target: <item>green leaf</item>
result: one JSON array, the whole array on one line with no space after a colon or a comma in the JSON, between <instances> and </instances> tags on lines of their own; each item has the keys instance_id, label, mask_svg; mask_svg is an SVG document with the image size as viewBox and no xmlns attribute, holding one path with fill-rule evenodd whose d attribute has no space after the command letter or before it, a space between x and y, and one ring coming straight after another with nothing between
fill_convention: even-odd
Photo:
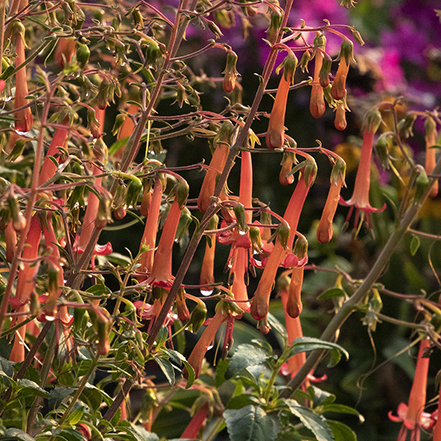
<instances>
[{"instance_id":1,"label":"green leaf","mask_svg":"<svg viewBox=\"0 0 441 441\"><path fill-rule=\"evenodd\" d=\"M298 353L316 350L336 350L340 353L343 353L348 360L349 355L347 351L339 345L334 343L323 341L319 339L310 337L297 337L294 341L289 352L288 351L287 358L289 358ZM335 354L331 354L331 357L333 357L333 361L335 361L337 357ZM338 355L338 359L340 359L340 355Z\"/></svg>"},{"instance_id":2,"label":"green leaf","mask_svg":"<svg viewBox=\"0 0 441 441\"><path fill-rule=\"evenodd\" d=\"M77 430L73 428L65 428L58 434L56 439L65 439L68 441L85 441L86 437L81 433Z\"/></svg>"},{"instance_id":3,"label":"green leaf","mask_svg":"<svg viewBox=\"0 0 441 441\"><path fill-rule=\"evenodd\" d=\"M25 432L17 428L9 428L4 431L4 435L0 436L0 440L9 441L17 440L20 441L34 441L34 438L29 435Z\"/></svg>"},{"instance_id":4,"label":"green leaf","mask_svg":"<svg viewBox=\"0 0 441 441\"><path fill-rule=\"evenodd\" d=\"M13 376L14 372L14 367L15 363L8 360L2 357L0 357L0 373L2 372L7 376L11 378Z\"/></svg>"},{"instance_id":5,"label":"green leaf","mask_svg":"<svg viewBox=\"0 0 441 441\"><path fill-rule=\"evenodd\" d=\"M260 400L256 397L250 394L242 394L232 398L228 403L226 407L228 409L240 409L249 405L258 405Z\"/></svg>"},{"instance_id":6,"label":"green leaf","mask_svg":"<svg viewBox=\"0 0 441 441\"><path fill-rule=\"evenodd\" d=\"M360 416L360 413L355 409L349 406L338 404L327 404L322 407L322 412L329 412L340 413L349 414L353 415Z\"/></svg>"},{"instance_id":7,"label":"green leaf","mask_svg":"<svg viewBox=\"0 0 441 441\"><path fill-rule=\"evenodd\" d=\"M412 238L410 245L410 251L413 257L415 255L420 245L420 241L419 237L414 235Z\"/></svg>"},{"instance_id":8,"label":"green leaf","mask_svg":"<svg viewBox=\"0 0 441 441\"><path fill-rule=\"evenodd\" d=\"M187 382L186 389L189 389L193 384L196 378L195 377L195 372L192 366L186 361L183 362L183 363L187 370L188 378Z\"/></svg>"},{"instance_id":9,"label":"green leaf","mask_svg":"<svg viewBox=\"0 0 441 441\"><path fill-rule=\"evenodd\" d=\"M52 410L59 407L59 406L64 399L71 394L76 390L76 388L70 387L56 387L56 388L50 391L49 394L48 406L50 410Z\"/></svg>"},{"instance_id":10,"label":"green leaf","mask_svg":"<svg viewBox=\"0 0 441 441\"><path fill-rule=\"evenodd\" d=\"M312 409L299 405L296 401L288 398L285 402L288 407L289 411L294 415L298 417L304 426L313 432L318 441L333 441L334 439L332 432L325 418L315 413Z\"/></svg>"},{"instance_id":11,"label":"green leaf","mask_svg":"<svg viewBox=\"0 0 441 441\"><path fill-rule=\"evenodd\" d=\"M49 392L41 388L38 384L33 381L27 379L23 379L19 381L18 386L20 397L31 395L36 396L47 398L49 397Z\"/></svg>"},{"instance_id":12,"label":"green leaf","mask_svg":"<svg viewBox=\"0 0 441 441\"><path fill-rule=\"evenodd\" d=\"M277 320L275 316L270 313L268 313L267 318L270 325L272 329L276 331L281 335L284 340L286 340L287 336L285 327Z\"/></svg>"},{"instance_id":13,"label":"green leaf","mask_svg":"<svg viewBox=\"0 0 441 441\"><path fill-rule=\"evenodd\" d=\"M259 407L250 405L239 409L233 409L224 411L223 417L224 416L231 441L273 441L277 436L280 430L280 422L277 416L273 414L269 414Z\"/></svg>"},{"instance_id":14,"label":"green leaf","mask_svg":"<svg viewBox=\"0 0 441 441\"><path fill-rule=\"evenodd\" d=\"M232 358L231 358L227 372L227 378L237 375L242 371L248 367L256 365L264 362L268 357L267 353L260 348L250 344L241 344L236 350Z\"/></svg>"},{"instance_id":15,"label":"green leaf","mask_svg":"<svg viewBox=\"0 0 441 441\"><path fill-rule=\"evenodd\" d=\"M158 365L165 376L170 385L173 386L175 383L175 368L171 362L167 359L162 356L158 355L160 356L154 356L154 359Z\"/></svg>"},{"instance_id":16,"label":"green leaf","mask_svg":"<svg viewBox=\"0 0 441 441\"><path fill-rule=\"evenodd\" d=\"M70 414L67 421L71 425L76 425L81 419L84 413L84 408L80 407L82 408L77 409Z\"/></svg>"},{"instance_id":17,"label":"green leaf","mask_svg":"<svg viewBox=\"0 0 441 441\"><path fill-rule=\"evenodd\" d=\"M219 388L225 381L225 376L229 366L230 360L231 359L222 359L224 360L220 360L217 364L216 371L216 379L215 377L216 387Z\"/></svg>"},{"instance_id":18,"label":"green leaf","mask_svg":"<svg viewBox=\"0 0 441 441\"><path fill-rule=\"evenodd\" d=\"M345 297L345 294L343 290L339 288L332 288L327 290L318 296L317 299L320 300L329 299L337 297Z\"/></svg>"},{"instance_id":19,"label":"green leaf","mask_svg":"<svg viewBox=\"0 0 441 441\"><path fill-rule=\"evenodd\" d=\"M357 437L354 431L344 424L340 422L332 420L326 420L329 426L332 431L335 441L357 441Z\"/></svg>"}]
</instances>

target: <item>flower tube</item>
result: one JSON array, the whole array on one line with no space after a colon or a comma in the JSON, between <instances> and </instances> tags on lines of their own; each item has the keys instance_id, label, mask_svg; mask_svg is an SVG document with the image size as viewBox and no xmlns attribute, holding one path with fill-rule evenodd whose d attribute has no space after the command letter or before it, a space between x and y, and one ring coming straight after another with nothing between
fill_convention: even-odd
<instances>
[{"instance_id":1,"label":"flower tube","mask_svg":"<svg viewBox=\"0 0 441 441\"><path fill-rule=\"evenodd\" d=\"M279 85L273 105L266 134L266 143L268 147L272 149L281 148L284 142L284 126L287 101L289 90L294 78L294 76L298 61L294 54L292 53L286 57L283 63L284 71L282 76L281 76Z\"/></svg>"},{"instance_id":2,"label":"flower tube","mask_svg":"<svg viewBox=\"0 0 441 441\"><path fill-rule=\"evenodd\" d=\"M339 66L337 70L335 78L332 84L331 91L331 96L336 100L340 100L344 98L346 90L346 80L348 73L351 61L353 60L353 44L348 38L344 38L342 43L340 52L339 56L340 60Z\"/></svg>"},{"instance_id":3,"label":"flower tube","mask_svg":"<svg viewBox=\"0 0 441 441\"><path fill-rule=\"evenodd\" d=\"M430 339L424 338L421 342L419 348L415 372L414 379L409 398L408 405L400 403L397 410L398 416L394 416L390 411L388 415L391 420L395 422L403 422L401 429L398 436L397 441L405 441L409 430L412 434L412 440L419 440L421 427L425 429L430 429L433 425L433 420L430 414L423 411L426 403L426 390L429 365L429 358L424 356L424 351L430 347Z\"/></svg>"},{"instance_id":4,"label":"flower tube","mask_svg":"<svg viewBox=\"0 0 441 441\"><path fill-rule=\"evenodd\" d=\"M426 174L430 175L435 167L436 163L436 153L437 149L432 147L436 145L437 132L436 129L436 124L432 117L428 116L425 121L424 125L425 129L425 141L426 147L425 168ZM431 198L435 197L438 193L438 179L434 184L431 191L429 195Z\"/></svg>"},{"instance_id":5,"label":"flower tube","mask_svg":"<svg viewBox=\"0 0 441 441\"><path fill-rule=\"evenodd\" d=\"M348 201L344 201L341 197L340 201L341 204L350 208L346 221L348 221L354 208L356 209L355 222L355 228L358 228L359 213L362 212L362 220L365 215L369 228L371 228L370 213L383 211L386 205L378 209L371 206L369 202L369 197L371 165L371 160L374 136L381 122L381 115L378 109L376 108L367 114L359 165L356 176L352 198Z\"/></svg>"}]
</instances>

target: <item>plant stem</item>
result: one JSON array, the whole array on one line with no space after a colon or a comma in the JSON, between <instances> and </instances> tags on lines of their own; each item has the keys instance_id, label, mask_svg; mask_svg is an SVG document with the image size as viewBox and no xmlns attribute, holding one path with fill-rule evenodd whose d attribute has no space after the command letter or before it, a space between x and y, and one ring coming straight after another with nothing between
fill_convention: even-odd
<instances>
[{"instance_id":1,"label":"plant stem","mask_svg":"<svg viewBox=\"0 0 441 441\"><path fill-rule=\"evenodd\" d=\"M373 285L383 273L384 269L388 264L400 241L412 224L415 219L435 182L435 179L431 178L430 183L420 204L413 203L404 215L387 242L371 270L362 284L349 300L346 301L338 312L333 318L321 336L321 340L326 341L335 341L337 332L356 308L358 303L366 296ZM280 394L280 398L289 398L303 382L309 373L317 365L325 351L321 350L315 350L309 355L305 363L295 376L287 384L287 389ZM441 173L441 159L434 170L434 175Z\"/></svg>"}]
</instances>

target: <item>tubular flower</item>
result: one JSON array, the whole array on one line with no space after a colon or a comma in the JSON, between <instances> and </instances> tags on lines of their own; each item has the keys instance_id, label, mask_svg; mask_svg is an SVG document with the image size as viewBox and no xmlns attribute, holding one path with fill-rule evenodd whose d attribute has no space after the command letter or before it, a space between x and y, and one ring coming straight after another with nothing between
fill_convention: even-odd
<instances>
[{"instance_id":1,"label":"tubular flower","mask_svg":"<svg viewBox=\"0 0 441 441\"><path fill-rule=\"evenodd\" d=\"M408 405L401 403L398 407L397 412L398 416L394 416L390 411L388 415L391 420L395 422L404 422L398 436L397 441L405 441L407 437L407 432L411 430L411 441L419 441L420 437L420 428L430 429L434 423L430 413L423 412L426 400L426 392L427 378L429 366L429 357L423 357L426 349L430 347L430 340L426 338L421 341L418 354L413 385L410 393Z\"/></svg>"},{"instance_id":2,"label":"tubular flower","mask_svg":"<svg viewBox=\"0 0 441 441\"><path fill-rule=\"evenodd\" d=\"M218 176L222 171L225 165L229 151L229 143L233 130L233 126L230 121L225 121L220 128L218 136L215 139L215 149L206 174L204 178L198 198L198 207L201 212L205 212L211 203L211 197L213 196L216 185L216 180Z\"/></svg>"},{"instance_id":3,"label":"tubular flower","mask_svg":"<svg viewBox=\"0 0 441 441\"><path fill-rule=\"evenodd\" d=\"M323 88L320 84L320 73L322 66L324 55L322 51L324 50L326 42L326 38L321 34L316 36L314 40L314 44L318 49L315 50L315 57L314 76L311 85L310 111L311 115L315 118L320 118L324 114L325 110L325 105Z\"/></svg>"},{"instance_id":4,"label":"tubular flower","mask_svg":"<svg viewBox=\"0 0 441 441\"><path fill-rule=\"evenodd\" d=\"M93 192L89 192L87 205L77 246L79 253L84 252L90 240L94 229L100 203L100 199ZM102 149L94 149L95 157L97 161L103 162L104 158ZM88 166L91 170L93 175L97 175L101 173L101 169L90 162ZM102 178L98 176L95 180L95 185L98 189L101 186Z\"/></svg>"},{"instance_id":5,"label":"tubular flower","mask_svg":"<svg viewBox=\"0 0 441 441\"><path fill-rule=\"evenodd\" d=\"M239 75L236 69L237 59L237 54L230 50L227 53L226 67L223 73L224 75L223 88L226 93L230 93L234 90L236 83L236 77Z\"/></svg>"},{"instance_id":6,"label":"tubular flower","mask_svg":"<svg viewBox=\"0 0 441 441\"><path fill-rule=\"evenodd\" d=\"M425 121L425 139L426 149L425 168L426 174L430 175L435 167L436 163L436 148L432 148L436 143L437 132L436 129L436 124L432 117L428 116ZM431 198L435 197L438 193L438 181L436 181L429 195Z\"/></svg>"},{"instance_id":7,"label":"tubular flower","mask_svg":"<svg viewBox=\"0 0 441 441\"><path fill-rule=\"evenodd\" d=\"M159 177L156 177L147 218L143 235L141 242L141 247L148 247L148 249L142 253L140 260L139 272L150 273L152 268L154 256L154 251L156 244L157 229L163 190L162 184ZM138 277L139 281L145 280L145 277Z\"/></svg>"},{"instance_id":8,"label":"tubular flower","mask_svg":"<svg viewBox=\"0 0 441 441\"><path fill-rule=\"evenodd\" d=\"M188 362L193 368L195 372L195 378L197 378L200 374L203 360L207 351L215 338L215 336L220 325L227 319L227 315L226 315L221 307L218 307L216 312L212 319L209 322L206 328L199 339L188 358ZM188 374L186 369L184 369L184 377L188 379Z\"/></svg>"},{"instance_id":9,"label":"tubular flower","mask_svg":"<svg viewBox=\"0 0 441 441\"><path fill-rule=\"evenodd\" d=\"M271 113L268 128L266 134L266 143L268 147L272 149L281 148L284 143L284 127L286 107L289 90L294 78L294 74L297 66L298 61L294 54L290 55L286 57L283 63L284 65L284 72L280 79L280 81Z\"/></svg>"},{"instance_id":10,"label":"tubular flower","mask_svg":"<svg viewBox=\"0 0 441 441\"><path fill-rule=\"evenodd\" d=\"M200 275L200 285L202 285L201 290L202 295L211 295L214 290L210 287L205 286L210 285L215 282L214 273L214 262L216 242L216 233L207 234L206 246ZM214 215L209 223L208 229L212 230L216 229L219 221L218 215Z\"/></svg>"},{"instance_id":11,"label":"tubular flower","mask_svg":"<svg viewBox=\"0 0 441 441\"><path fill-rule=\"evenodd\" d=\"M261 320L265 318L268 312L269 304L269 299L278 268L287 249L291 249L295 235L302 208L309 190L315 178L315 165L308 164L302 170L302 175L293 193L285 212L284 218L290 227L289 237L285 247L279 238L276 239L275 245L269 257L252 300L250 311L253 317L257 320ZM304 162L311 162L309 160Z\"/></svg>"},{"instance_id":12,"label":"tubular flower","mask_svg":"<svg viewBox=\"0 0 441 441\"><path fill-rule=\"evenodd\" d=\"M282 160L281 164L282 166L279 175L279 181L281 185L291 185L294 181L294 177L291 173L294 164L298 163L297 162L294 152L290 151L284 151Z\"/></svg>"},{"instance_id":13,"label":"tubular flower","mask_svg":"<svg viewBox=\"0 0 441 441\"><path fill-rule=\"evenodd\" d=\"M26 67L23 67L16 72L16 78L15 99L14 108L18 109L27 105L29 101L25 98L28 94L28 88L26 74ZM13 25L12 35L15 40L16 58L16 68L26 61L25 53L24 30L24 26L19 22ZM15 130L26 133L30 130L33 122L33 116L30 107L18 110L14 113L15 123Z\"/></svg>"},{"instance_id":14,"label":"tubular flower","mask_svg":"<svg viewBox=\"0 0 441 441\"><path fill-rule=\"evenodd\" d=\"M331 96L336 100L340 100L344 98L346 89L346 80L348 73L351 61L353 60L353 43L349 39L345 38L342 43L339 57L340 59L339 67L338 67L335 78L332 84L331 91Z\"/></svg>"},{"instance_id":15,"label":"tubular flower","mask_svg":"<svg viewBox=\"0 0 441 441\"><path fill-rule=\"evenodd\" d=\"M239 235L246 236L250 245L246 247L239 247L232 245L235 248L233 266L231 271L234 275L234 279L232 285L232 291L235 299L243 303L240 304L243 309L248 310L249 308L247 288L248 282L248 265L251 248L251 242L249 239L249 231L248 226L252 221L252 210L244 210L244 218L246 231L239 231ZM244 150L241 154L241 171L239 195L239 203L246 208L252 208L253 173L251 152ZM239 224L239 218L237 220Z\"/></svg>"},{"instance_id":16,"label":"tubular flower","mask_svg":"<svg viewBox=\"0 0 441 441\"><path fill-rule=\"evenodd\" d=\"M76 44L75 40L71 38L66 38L64 37L59 39L55 53L54 58L58 65L61 70L68 65L71 61L75 52Z\"/></svg>"},{"instance_id":17,"label":"tubular flower","mask_svg":"<svg viewBox=\"0 0 441 441\"><path fill-rule=\"evenodd\" d=\"M176 195L163 228L158 247L155 253L151 274L147 282L151 284L168 288L171 286L173 277L172 276L172 251L176 233L181 213L188 196L188 185L186 181L182 180L178 183L175 191Z\"/></svg>"},{"instance_id":18,"label":"tubular flower","mask_svg":"<svg viewBox=\"0 0 441 441\"><path fill-rule=\"evenodd\" d=\"M377 108L368 112L364 134L359 165L357 173L352 197L349 201L345 201L340 197L340 204L350 207L346 221L347 223L355 206L356 209L355 222L355 227L358 228L359 213L362 212L361 223L365 215L369 228L371 228L370 213L383 211L386 205L377 209L372 207L369 202L369 198L371 163L374 135L380 125L381 119L381 115Z\"/></svg>"},{"instance_id":19,"label":"tubular flower","mask_svg":"<svg viewBox=\"0 0 441 441\"><path fill-rule=\"evenodd\" d=\"M291 318L297 318L302 311L303 307L301 299L301 292L303 283L304 269L304 265L296 266L292 269L291 280L288 291L288 298L285 307L285 311ZM296 242L294 252L298 257L305 258L307 254L308 243L304 237L300 236Z\"/></svg>"},{"instance_id":20,"label":"tubular flower","mask_svg":"<svg viewBox=\"0 0 441 441\"><path fill-rule=\"evenodd\" d=\"M331 184L326 201L317 230L317 240L321 243L327 243L332 239L333 233L333 220L340 198L340 192L344 183L346 168L346 163L342 160L338 160L336 164L335 164L331 173Z\"/></svg>"},{"instance_id":21,"label":"tubular flower","mask_svg":"<svg viewBox=\"0 0 441 441\"><path fill-rule=\"evenodd\" d=\"M119 140L130 137L133 132L135 126L133 121L132 116L137 114L140 109L138 105L134 103L130 103L127 109L127 114L125 117L121 127L117 135L117 140ZM114 159L117 161L121 161L125 150L125 145L117 150L114 154Z\"/></svg>"},{"instance_id":22,"label":"tubular flower","mask_svg":"<svg viewBox=\"0 0 441 441\"><path fill-rule=\"evenodd\" d=\"M441 398L439 398L438 403L438 407L436 411L432 415L436 414L436 420L433 433L433 441L441 441Z\"/></svg>"},{"instance_id":23,"label":"tubular flower","mask_svg":"<svg viewBox=\"0 0 441 441\"><path fill-rule=\"evenodd\" d=\"M202 427L210 412L209 402L208 401L204 403L194 415L192 419L182 434L180 438L183 439L197 439L199 433Z\"/></svg>"},{"instance_id":24,"label":"tubular flower","mask_svg":"<svg viewBox=\"0 0 441 441\"><path fill-rule=\"evenodd\" d=\"M60 152L59 147L66 148L68 139L69 119L67 116L61 123L59 127L55 131L50 145L45 157L41 171L39 176L39 180L38 184L41 186L51 178L56 172L57 167L52 160L51 157L53 157Z\"/></svg>"}]
</instances>

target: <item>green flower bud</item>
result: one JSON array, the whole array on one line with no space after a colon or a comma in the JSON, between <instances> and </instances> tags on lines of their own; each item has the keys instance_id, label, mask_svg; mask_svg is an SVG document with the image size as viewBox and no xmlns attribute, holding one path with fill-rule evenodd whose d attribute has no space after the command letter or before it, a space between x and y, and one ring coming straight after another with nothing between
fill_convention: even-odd
<instances>
[{"instance_id":1,"label":"green flower bud","mask_svg":"<svg viewBox=\"0 0 441 441\"><path fill-rule=\"evenodd\" d=\"M134 176L133 176L129 185L128 184L126 199L126 203L128 207L136 207L137 206L139 197L143 188L142 181L138 178Z\"/></svg>"},{"instance_id":2,"label":"green flower bud","mask_svg":"<svg viewBox=\"0 0 441 441\"><path fill-rule=\"evenodd\" d=\"M189 186L187 182L183 179L179 179L174 188L175 197L177 198L179 205L180 209L181 208L186 204L188 198L189 192Z\"/></svg>"},{"instance_id":3,"label":"green flower bud","mask_svg":"<svg viewBox=\"0 0 441 441\"><path fill-rule=\"evenodd\" d=\"M198 302L196 306L193 310L191 314L187 329L193 333L196 334L205 321L206 320L207 310L205 303L201 302Z\"/></svg>"},{"instance_id":4,"label":"green flower bud","mask_svg":"<svg viewBox=\"0 0 441 441\"><path fill-rule=\"evenodd\" d=\"M188 231L188 229L190 225L193 220L191 213L185 206L182 210L176 232L175 238L177 241L181 241L181 240Z\"/></svg>"},{"instance_id":5,"label":"green flower bud","mask_svg":"<svg viewBox=\"0 0 441 441\"><path fill-rule=\"evenodd\" d=\"M241 233L244 234L248 231L248 226L246 222L246 220L245 207L240 203L236 203L234 207L233 208L236 217L237 227L240 235Z\"/></svg>"},{"instance_id":6,"label":"green flower bud","mask_svg":"<svg viewBox=\"0 0 441 441\"><path fill-rule=\"evenodd\" d=\"M84 68L87 63L88 63L90 55L90 51L89 47L85 44L79 43L77 42L76 58L78 63L81 68Z\"/></svg>"},{"instance_id":7,"label":"green flower bud","mask_svg":"<svg viewBox=\"0 0 441 441\"><path fill-rule=\"evenodd\" d=\"M415 181L415 186L414 203L417 204L421 203L422 198L429 185L429 179L425 170L421 165L417 165L416 167L418 175Z\"/></svg>"},{"instance_id":8,"label":"green flower bud","mask_svg":"<svg viewBox=\"0 0 441 441\"><path fill-rule=\"evenodd\" d=\"M276 230L276 233L279 240L282 246L286 249L290 233L290 226L285 222L280 224L279 225Z\"/></svg>"},{"instance_id":9,"label":"green flower bud","mask_svg":"<svg viewBox=\"0 0 441 441\"><path fill-rule=\"evenodd\" d=\"M319 74L319 79L320 85L324 88L326 88L329 84L329 78L331 70L332 63L332 59L327 57L324 57L323 59L321 68Z\"/></svg>"}]
</instances>

